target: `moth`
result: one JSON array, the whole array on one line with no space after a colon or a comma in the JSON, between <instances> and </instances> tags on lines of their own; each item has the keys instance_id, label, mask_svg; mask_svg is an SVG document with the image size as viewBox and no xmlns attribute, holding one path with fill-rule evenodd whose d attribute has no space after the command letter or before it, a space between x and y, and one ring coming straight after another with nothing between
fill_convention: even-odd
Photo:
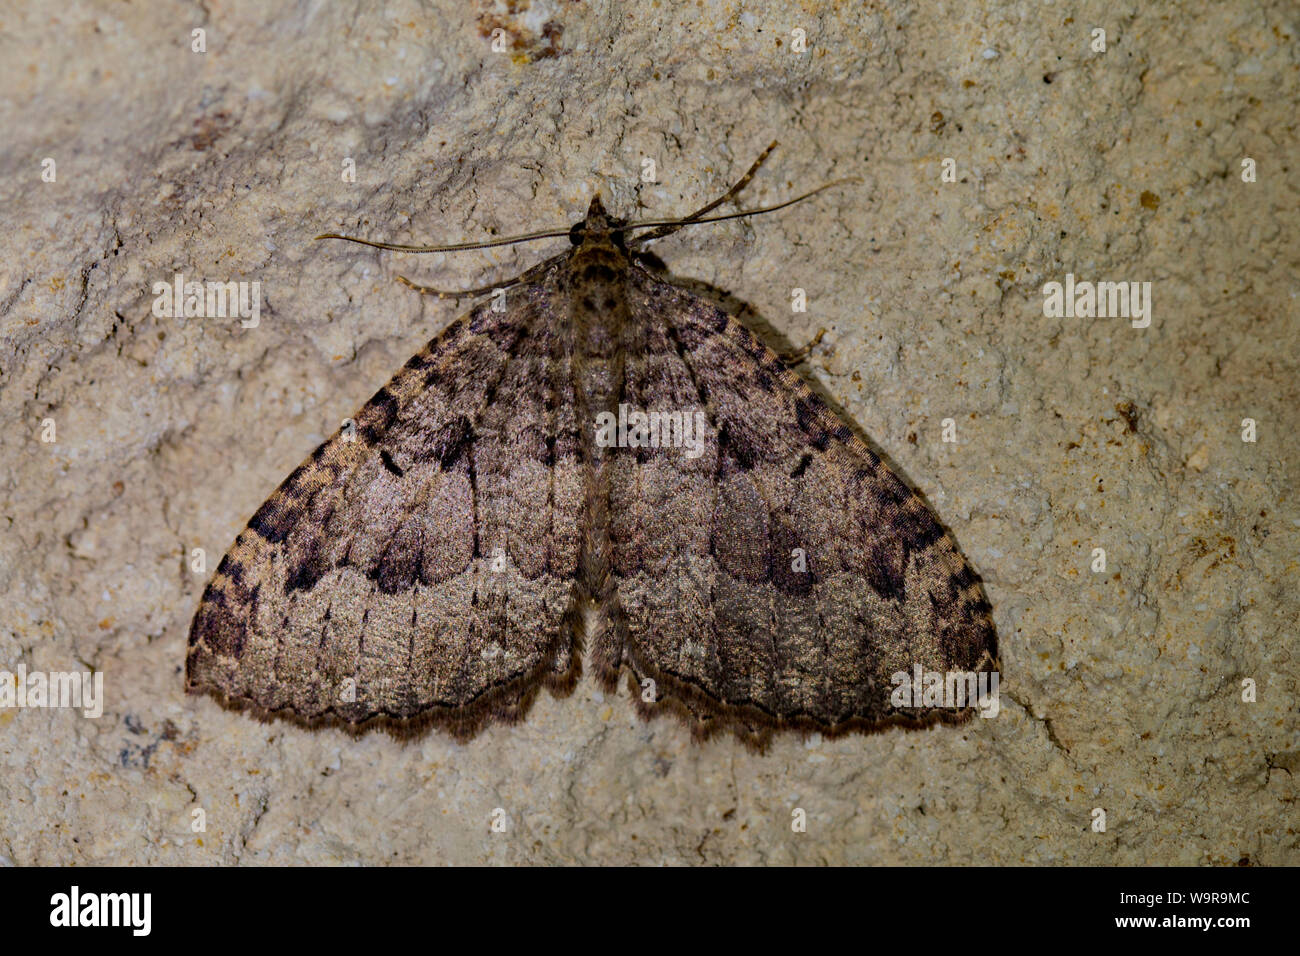
<instances>
[{"instance_id":1,"label":"moth","mask_svg":"<svg viewBox=\"0 0 1300 956\"><path fill-rule=\"evenodd\" d=\"M241 531L204 592L189 633L185 686L255 716L406 736L437 726L463 742L493 722L520 721L543 687L559 698L571 694L585 665L609 693L624 679L639 715L673 714L700 740L723 730L761 750L779 729L836 735L964 720L973 709L897 693L899 675L987 675L997 667L996 633L980 581L929 507L759 337L717 305L643 267L646 244L690 225L781 209L821 190L767 208L711 217L706 215L741 192L775 146L773 142L729 192L684 219L633 223L610 217L597 193L584 219L568 229L456 246L407 246L329 234L384 249L434 252L567 235L572 247L509 281L434 338L276 490ZM423 293L452 295L403 281Z\"/></svg>"}]
</instances>

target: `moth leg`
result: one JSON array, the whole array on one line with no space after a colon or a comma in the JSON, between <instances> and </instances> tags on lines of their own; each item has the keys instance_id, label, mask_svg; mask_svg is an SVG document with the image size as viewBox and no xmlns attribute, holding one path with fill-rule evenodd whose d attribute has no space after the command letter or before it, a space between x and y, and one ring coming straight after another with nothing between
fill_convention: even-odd
<instances>
[{"instance_id":1,"label":"moth leg","mask_svg":"<svg viewBox=\"0 0 1300 956\"><path fill-rule=\"evenodd\" d=\"M827 329L821 328L815 336L804 345L780 354L781 361L788 367L795 367L804 361L821 341L826 333Z\"/></svg>"},{"instance_id":2,"label":"moth leg","mask_svg":"<svg viewBox=\"0 0 1300 956\"><path fill-rule=\"evenodd\" d=\"M775 140L770 143L740 180L735 183L724 195L699 209L695 212L675 223L658 227L631 240L638 244L669 235L679 230L682 226L702 217L714 209L735 197L747 186L763 163L779 143Z\"/></svg>"},{"instance_id":3,"label":"moth leg","mask_svg":"<svg viewBox=\"0 0 1300 956\"><path fill-rule=\"evenodd\" d=\"M476 297L507 289L513 286L533 282L552 264L550 259L511 279L485 286L466 290L440 290L433 287L418 284L401 275L395 277L397 281L424 295L432 295L441 299L450 298L455 299Z\"/></svg>"},{"instance_id":4,"label":"moth leg","mask_svg":"<svg viewBox=\"0 0 1300 956\"><path fill-rule=\"evenodd\" d=\"M503 284L498 284L466 290L442 290L414 283L405 277L400 275L395 277L397 281L423 295L432 295L442 299L450 298L454 299L476 297L491 293L499 289L504 289L519 282L522 276Z\"/></svg>"}]
</instances>

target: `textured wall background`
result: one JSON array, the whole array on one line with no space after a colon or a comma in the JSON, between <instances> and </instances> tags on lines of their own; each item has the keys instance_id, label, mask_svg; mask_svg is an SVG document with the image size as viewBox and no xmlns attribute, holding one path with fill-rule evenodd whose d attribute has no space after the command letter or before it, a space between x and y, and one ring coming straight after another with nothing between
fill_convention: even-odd
<instances>
[{"instance_id":1,"label":"textured wall background","mask_svg":"<svg viewBox=\"0 0 1300 956\"><path fill-rule=\"evenodd\" d=\"M1297 19L1293 4L890 4L463 2L384 3L32 4L0 11L0 669L102 670L108 700L98 721L67 710L0 710L0 856L15 863L201 862L1296 863L1298 446ZM845 174L865 181L772 216L685 231L656 248L674 276L706 283L796 346L826 332L802 368L927 495L985 579L1002 640L1003 713L959 727L826 741L788 738L760 757L723 738L698 747L676 723L639 724L624 696L605 700L588 681L563 703L544 696L524 725L492 729L464 747L436 735L411 744L257 723L181 693L185 633L207 575L189 571L189 550L205 548L210 568L277 482L458 311L395 284L396 273L455 288L513 275L565 243L416 258L309 240L335 228L400 240L457 241L570 223L598 188L621 214L679 215L722 192L774 136L783 142L745 199L767 203ZM1041 287L1070 271L1081 279L1152 282L1154 320L1044 318ZM262 321L154 318L152 285L173 277L261 282ZM642 157L657 161L659 184L639 184ZM809 293L808 313L790 312L794 285ZM808 811L808 833L791 833L792 808ZM488 830L496 807L509 814L507 833ZM956 420L959 442L941 442L942 419ZM959 182L941 183L943 158L955 160ZM1107 550L1107 573L1090 570L1094 547ZM192 809L206 810L207 832L191 833ZM1258 442L1241 441L1242 419L1257 421ZM1257 162L1258 182L1242 182L1242 159ZM206 30L206 53L191 51L192 29ZM1257 702L1242 702L1242 679L1257 682Z\"/></svg>"}]
</instances>

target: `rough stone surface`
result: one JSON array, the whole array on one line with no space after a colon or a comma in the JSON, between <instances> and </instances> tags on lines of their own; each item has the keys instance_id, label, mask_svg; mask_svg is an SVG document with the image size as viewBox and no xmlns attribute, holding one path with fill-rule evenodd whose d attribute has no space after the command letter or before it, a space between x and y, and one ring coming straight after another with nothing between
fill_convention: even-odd
<instances>
[{"instance_id":1,"label":"rough stone surface","mask_svg":"<svg viewBox=\"0 0 1300 956\"><path fill-rule=\"evenodd\" d=\"M1297 445L1297 34L1294 6L1190 4L1179 10L1105 4L500 4L435 0L371 5L25 5L2 15L0 79L0 670L102 670L107 700L98 720L71 710L0 710L0 857L15 863L641 862L1297 864ZM673 276L703 284L796 346L826 330L802 369L930 499L985 579L1002 640L1002 713L961 727L824 741L783 738L763 757L721 738L698 747L672 722L638 723L628 700L584 683L567 702L543 698L524 725L490 730L464 747L436 734L411 744L257 723L181 693L186 630L211 565L277 482L458 311L394 283L397 274L452 288L486 284L542 258L546 244L420 259L309 240L336 228L399 240L456 241L570 223L598 188L617 213L680 214L722 192L772 137L783 143L746 198L766 203L843 174L865 182L769 217L683 231L656 249ZM1121 319L1044 318L1042 287L1069 272L1081 279L1151 281L1155 313L1146 330ZM262 283L262 321L155 318L152 285L174 276ZM656 160L658 183L640 183L643 156ZM191 549L207 551L207 574L190 571ZM807 290L808 312L790 311L794 286ZM807 811L807 833L791 832L793 809ZM191 51L192 29L205 29L206 53ZM1106 29L1106 52L1091 50L1093 28ZM957 443L942 442L943 419L955 420ZM940 182L949 156L958 181Z\"/></svg>"}]
</instances>

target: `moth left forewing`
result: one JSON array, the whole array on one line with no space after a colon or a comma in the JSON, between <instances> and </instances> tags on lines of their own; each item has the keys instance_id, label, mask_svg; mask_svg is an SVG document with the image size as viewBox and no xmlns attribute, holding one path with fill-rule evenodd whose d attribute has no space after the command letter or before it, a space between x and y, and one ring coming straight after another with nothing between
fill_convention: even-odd
<instances>
[{"instance_id":1,"label":"moth left forewing","mask_svg":"<svg viewBox=\"0 0 1300 956\"><path fill-rule=\"evenodd\" d=\"M991 617L977 578L926 504L887 468L817 396L742 324L703 299L636 269L633 278L635 328L645 328L628 371L628 397L648 407L693 405L706 408L708 452L693 460L674 449L621 457L617 499L630 517L615 547L619 597L628 623L623 659L640 685L655 684L656 699L640 698L647 713L668 709L683 717L702 736L726 727L753 744L783 726L833 733L964 718L970 709L897 707L890 701L891 675L918 665L927 671L986 670L997 653Z\"/></svg>"}]
</instances>

